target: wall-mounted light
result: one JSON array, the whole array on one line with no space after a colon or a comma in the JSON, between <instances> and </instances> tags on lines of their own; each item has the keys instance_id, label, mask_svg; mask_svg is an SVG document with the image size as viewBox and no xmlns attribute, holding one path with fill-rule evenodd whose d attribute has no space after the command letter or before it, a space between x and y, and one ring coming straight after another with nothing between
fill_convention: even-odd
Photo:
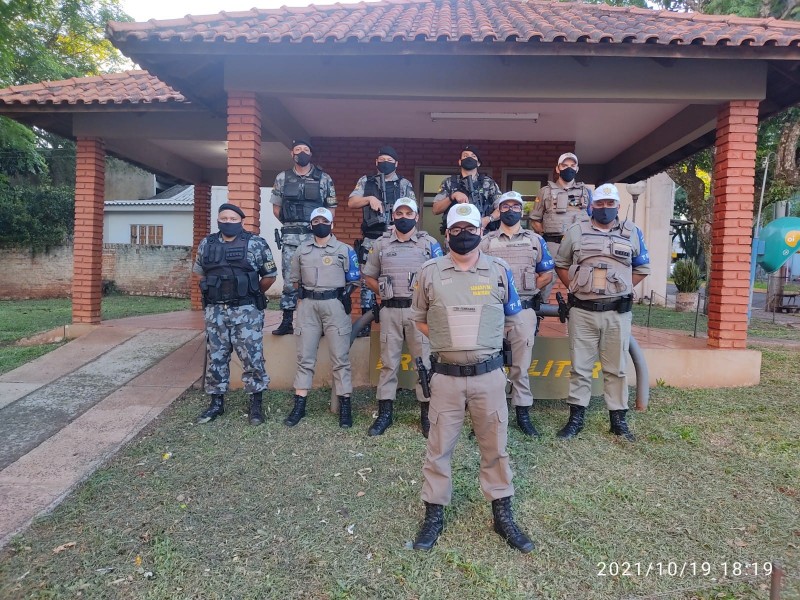
<instances>
[{"instance_id":1,"label":"wall-mounted light","mask_svg":"<svg viewBox=\"0 0 800 600\"><path fill-rule=\"evenodd\" d=\"M472 112L432 112L430 115L433 122L441 120L463 120L486 121L528 121L533 123L537 123L539 118L539 113L494 113Z\"/></svg>"},{"instance_id":2,"label":"wall-mounted light","mask_svg":"<svg viewBox=\"0 0 800 600\"><path fill-rule=\"evenodd\" d=\"M633 203L633 221L636 222L636 210L637 204L639 197L645 193L646 189L646 181L639 181L639 182L628 184L626 184L626 188L627 192L631 195Z\"/></svg>"}]
</instances>

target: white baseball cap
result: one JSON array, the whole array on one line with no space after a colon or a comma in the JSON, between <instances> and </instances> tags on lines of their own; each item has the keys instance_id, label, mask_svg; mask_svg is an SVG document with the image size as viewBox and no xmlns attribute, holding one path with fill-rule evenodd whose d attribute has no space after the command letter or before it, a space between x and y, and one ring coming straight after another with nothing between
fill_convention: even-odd
<instances>
[{"instance_id":1,"label":"white baseball cap","mask_svg":"<svg viewBox=\"0 0 800 600\"><path fill-rule=\"evenodd\" d=\"M564 153L559 157L558 161L558 165L562 164L565 160L570 159L574 160L576 164L577 167L578 163L578 159L577 156L573 153Z\"/></svg>"},{"instance_id":2,"label":"white baseball cap","mask_svg":"<svg viewBox=\"0 0 800 600\"><path fill-rule=\"evenodd\" d=\"M512 201L524 206L524 201L520 193L515 191L510 191L501 195L494 203L494 207L497 208L504 202Z\"/></svg>"},{"instance_id":3,"label":"white baseball cap","mask_svg":"<svg viewBox=\"0 0 800 600\"><path fill-rule=\"evenodd\" d=\"M620 197L619 192L615 184L609 183L604 183L595 189L595 190L592 194L592 202L599 200L603 200L610 199L614 200L616 204L620 204Z\"/></svg>"},{"instance_id":4,"label":"white baseball cap","mask_svg":"<svg viewBox=\"0 0 800 600\"><path fill-rule=\"evenodd\" d=\"M326 219L329 223L333 223L333 216L331 212L327 209L323 207L319 207L314 209L311 214L309 220L310 221L317 217L322 217Z\"/></svg>"},{"instance_id":5,"label":"white baseball cap","mask_svg":"<svg viewBox=\"0 0 800 600\"><path fill-rule=\"evenodd\" d=\"M393 204L392 213L402 206L406 206L412 209L416 214L418 211L418 206L415 200L411 198L407 197L401 197L395 201L394 206Z\"/></svg>"},{"instance_id":6,"label":"white baseball cap","mask_svg":"<svg viewBox=\"0 0 800 600\"><path fill-rule=\"evenodd\" d=\"M468 203L462 203L454 206L450 209L447 215L447 227L448 229L458 222L466 222L477 227L481 227L481 217L480 212L475 205Z\"/></svg>"}]
</instances>

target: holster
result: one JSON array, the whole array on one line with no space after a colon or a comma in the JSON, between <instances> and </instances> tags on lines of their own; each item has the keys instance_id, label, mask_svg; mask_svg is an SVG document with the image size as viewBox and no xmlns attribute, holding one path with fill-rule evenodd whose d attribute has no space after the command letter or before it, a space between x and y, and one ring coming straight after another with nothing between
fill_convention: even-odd
<instances>
[{"instance_id":1,"label":"holster","mask_svg":"<svg viewBox=\"0 0 800 600\"><path fill-rule=\"evenodd\" d=\"M506 368L512 366L512 351L511 346L509 341L503 338L502 344L502 348L503 364Z\"/></svg>"}]
</instances>

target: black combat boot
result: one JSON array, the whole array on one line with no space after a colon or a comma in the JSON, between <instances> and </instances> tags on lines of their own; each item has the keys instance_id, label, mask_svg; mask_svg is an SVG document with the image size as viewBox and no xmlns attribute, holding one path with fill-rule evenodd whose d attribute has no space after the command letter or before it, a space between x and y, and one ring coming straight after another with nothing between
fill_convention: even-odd
<instances>
[{"instance_id":1,"label":"black combat boot","mask_svg":"<svg viewBox=\"0 0 800 600\"><path fill-rule=\"evenodd\" d=\"M282 320L277 329L272 331L272 335L276 335L280 336L294 333L293 324L293 310L283 310L283 315Z\"/></svg>"},{"instance_id":2,"label":"black combat boot","mask_svg":"<svg viewBox=\"0 0 800 600\"><path fill-rule=\"evenodd\" d=\"M573 438L583 429L584 425L585 407L573 404L569 404L570 410L570 414L568 422L562 429L557 432L557 437L567 439Z\"/></svg>"},{"instance_id":3,"label":"black combat boot","mask_svg":"<svg viewBox=\"0 0 800 600\"><path fill-rule=\"evenodd\" d=\"M368 431L368 436L375 436L382 435L388 427L392 425L393 421L393 400L380 400L378 415L372 426Z\"/></svg>"},{"instance_id":4,"label":"black combat boot","mask_svg":"<svg viewBox=\"0 0 800 600\"><path fill-rule=\"evenodd\" d=\"M371 334L371 325L369 324L362 329L358 332L357 337L360 338L369 338Z\"/></svg>"},{"instance_id":5,"label":"black combat boot","mask_svg":"<svg viewBox=\"0 0 800 600\"><path fill-rule=\"evenodd\" d=\"M352 427L351 400L349 396L339 396L339 426L342 428L348 428Z\"/></svg>"},{"instance_id":6,"label":"black combat boot","mask_svg":"<svg viewBox=\"0 0 800 600\"><path fill-rule=\"evenodd\" d=\"M422 433L424 438L428 438L430 429L429 410L429 402L420 402L420 421Z\"/></svg>"},{"instance_id":7,"label":"black combat boot","mask_svg":"<svg viewBox=\"0 0 800 600\"><path fill-rule=\"evenodd\" d=\"M256 392L252 394L250 402L248 418L251 425L259 425L264 422L264 418L262 410L262 392Z\"/></svg>"},{"instance_id":8,"label":"black combat boot","mask_svg":"<svg viewBox=\"0 0 800 600\"><path fill-rule=\"evenodd\" d=\"M294 407L288 416L283 421L284 425L292 427L298 424L302 418L306 416L306 402L307 398L299 395L294 395Z\"/></svg>"},{"instance_id":9,"label":"black combat boot","mask_svg":"<svg viewBox=\"0 0 800 600\"><path fill-rule=\"evenodd\" d=\"M534 544L530 539L518 526L514 521L511 505L511 496L498 499L492 501L492 508L494 519L494 531L504 538L509 545L523 553L530 553L534 548Z\"/></svg>"},{"instance_id":10,"label":"black combat boot","mask_svg":"<svg viewBox=\"0 0 800 600\"><path fill-rule=\"evenodd\" d=\"M612 411L609 411L610 419L610 432L617 436L621 436L626 440L632 442L636 440L635 436L629 429L626 420L626 416L627 410L616 410Z\"/></svg>"},{"instance_id":11,"label":"black combat boot","mask_svg":"<svg viewBox=\"0 0 800 600\"><path fill-rule=\"evenodd\" d=\"M426 511L424 519L413 544L413 549L429 551L437 541L443 530L444 520L444 506L437 504L424 503Z\"/></svg>"},{"instance_id":12,"label":"black combat boot","mask_svg":"<svg viewBox=\"0 0 800 600\"><path fill-rule=\"evenodd\" d=\"M516 419L519 428L525 435L538 438L540 435L536 429L530 418L528 406L515 406L516 414Z\"/></svg>"},{"instance_id":13,"label":"black combat boot","mask_svg":"<svg viewBox=\"0 0 800 600\"><path fill-rule=\"evenodd\" d=\"M202 413L198 420L198 424L207 423L212 421L218 417L224 414L224 394L211 394L211 401L208 409Z\"/></svg>"}]
</instances>

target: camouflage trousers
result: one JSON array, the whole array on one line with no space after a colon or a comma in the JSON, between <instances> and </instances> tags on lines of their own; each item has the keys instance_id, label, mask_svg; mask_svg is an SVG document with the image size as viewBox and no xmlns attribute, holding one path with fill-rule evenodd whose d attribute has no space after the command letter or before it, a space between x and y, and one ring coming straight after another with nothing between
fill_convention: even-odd
<instances>
[{"instance_id":1,"label":"camouflage trousers","mask_svg":"<svg viewBox=\"0 0 800 600\"><path fill-rule=\"evenodd\" d=\"M310 233L304 234L282 234L281 264L283 281L283 287L280 299L280 310L296 310L298 295L298 290L288 282L289 275L292 258L300 245L314 236Z\"/></svg>"},{"instance_id":2,"label":"camouflage trousers","mask_svg":"<svg viewBox=\"0 0 800 600\"><path fill-rule=\"evenodd\" d=\"M207 339L207 368L205 378L205 391L209 394L224 394L229 387L231 351L235 351L241 362L243 371L242 379L246 392L251 393L267 390L270 380L265 368L263 348L263 335L264 313L252 305L237 307L218 304L207 306L204 311Z\"/></svg>"},{"instance_id":3,"label":"camouflage trousers","mask_svg":"<svg viewBox=\"0 0 800 600\"><path fill-rule=\"evenodd\" d=\"M364 278L362 277L360 284L360 305L363 313L368 312L376 304L376 298L374 293L367 286ZM362 251L365 255L372 248L376 241L370 238L364 237L362 243ZM363 268L363 264L359 266Z\"/></svg>"}]
</instances>

